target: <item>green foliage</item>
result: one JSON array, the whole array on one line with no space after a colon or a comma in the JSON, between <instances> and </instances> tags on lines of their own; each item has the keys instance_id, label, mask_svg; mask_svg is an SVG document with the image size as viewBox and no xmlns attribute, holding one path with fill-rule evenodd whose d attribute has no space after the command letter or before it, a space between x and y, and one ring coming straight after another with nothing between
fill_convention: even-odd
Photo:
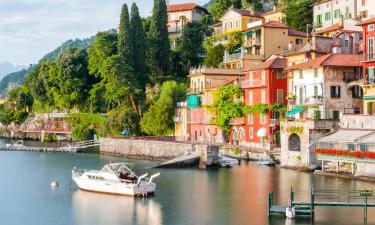
<instances>
[{"instance_id":1,"label":"green foliage","mask_svg":"<svg viewBox=\"0 0 375 225\"><path fill-rule=\"evenodd\" d=\"M106 136L108 131L107 124L107 117L97 114L90 113L86 114L82 113L76 113L74 114L70 114L68 120L71 124L73 128L72 133L72 139L75 141L79 141L92 139L93 135L96 134L100 136Z\"/></svg>"},{"instance_id":2,"label":"green foliage","mask_svg":"<svg viewBox=\"0 0 375 225\"><path fill-rule=\"evenodd\" d=\"M286 131L289 133L302 134L304 131L304 127L302 126L288 126L290 127L286 127Z\"/></svg>"},{"instance_id":3,"label":"green foliage","mask_svg":"<svg viewBox=\"0 0 375 225\"><path fill-rule=\"evenodd\" d=\"M134 45L132 37L132 32L131 28L130 23L128 8L126 4L123 4L120 19L119 31L118 36L118 53L122 58L123 56L123 61L130 66L133 67L134 65L135 56Z\"/></svg>"},{"instance_id":4,"label":"green foliage","mask_svg":"<svg viewBox=\"0 0 375 225\"><path fill-rule=\"evenodd\" d=\"M169 69L170 45L169 40L169 36L167 24L168 20L167 12L167 8L165 0L154 0L154 4L153 9L148 35L149 42L148 57L148 62L151 78L154 82L160 80L160 76L164 77L167 76Z\"/></svg>"},{"instance_id":5,"label":"green foliage","mask_svg":"<svg viewBox=\"0 0 375 225\"><path fill-rule=\"evenodd\" d=\"M181 52L181 56L185 61L186 59L186 65L188 68L192 67L197 66L201 63L202 59L200 56L203 52L203 40L204 36L203 32L204 32L202 24L199 22L194 21L194 22L187 23L183 30L182 29L182 34L177 47L177 51Z\"/></svg>"},{"instance_id":6,"label":"green foliage","mask_svg":"<svg viewBox=\"0 0 375 225\"><path fill-rule=\"evenodd\" d=\"M284 4L286 5L285 13L286 12L287 23L289 26L299 30L306 31L307 25L308 24L312 24L313 22L313 8L312 6L315 2L315 0L297 0L299 1L291 0L284 0Z\"/></svg>"},{"instance_id":7,"label":"green foliage","mask_svg":"<svg viewBox=\"0 0 375 225\"><path fill-rule=\"evenodd\" d=\"M252 105L248 105L244 106L244 110L243 108L244 114L254 113L263 114L264 114L268 112L269 110L269 106L267 104L257 103L259 104Z\"/></svg>"},{"instance_id":8,"label":"green foliage","mask_svg":"<svg viewBox=\"0 0 375 225\"><path fill-rule=\"evenodd\" d=\"M209 12L210 12L213 17L215 21L219 21L220 19L232 4L232 1L230 0L213 0L211 4L208 7Z\"/></svg>"},{"instance_id":9,"label":"green foliage","mask_svg":"<svg viewBox=\"0 0 375 225\"><path fill-rule=\"evenodd\" d=\"M6 98L7 98L9 102L14 102L17 109L24 110L26 110L32 106L33 102L33 101L32 97L28 89L24 86L20 87L16 87L7 92L7 94Z\"/></svg>"},{"instance_id":10,"label":"green foliage","mask_svg":"<svg viewBox=\"0 0 375 225\"><path fill-rule=\"evenodd\" d=\"M32 70L32 68L27 69L29 70L24 69L17 72L11 73L7 75L1 80L0 85L0 95L4 95L6 91L8 91L9 84L14 83L12 84L20 85L23 83L26 76L28 72Z\"/></svg>"},{"instance_id":11,"label":"green foliage","mask_svg":"<svg viewBox=\"0 0 375 225\"><path fill-rule=\"evenodd\" d=\"M56 137L52 134L45 134L44 139L42 139L46 142L50 142L55 141Z\"/></svg>"},{"instance_id":12,"label":"green foliage","mask_svg":"<svg viewBox=\"0 0 375 225\"><path fill-rule=\"evenodd\" d=\"M0 123L4 125L8 125L12 123L13 122L16 124L20 124L26 120L28 116L28 113L22 110L16 110L7 105L0 105Z\"/></svg>"},{"instance_id":13,"label":"green foliage","mask_svg":"<svg viewBox=\"0 0 375 225\"><path fill-rule=\"evenodd\" d=\"M228 42L225 46L225 47L229 52L230 53L234 52L236 50L242 46L243 44L242 32L235 32L231 34L230 34L228 38Z\"/></svg>"},{"instance_id":14,"label":"green foliage","mask_svg":"<svg viewBox=\"0 0 375 225\"><path fill-rule=\"evenodd\" d=\"M145 133L150 135L159 136L163 136L170 135L174 133L174 124L173 119L176 102L186 99L186 88L184 84L179 84L174 81L168 81L164 82L161 88L160 95L158 99L149 109L143 116L141 120L141 130Z\"/></svg>"},{"instance_id":15,"label":"green foliage","mask_svg":"<svg viewBox=\"0 0 375 225\"><path fill-rule=\"evenodd\" d=\"M314 121L317 121L321 119L321 111L319 110L314 110Z\"/></svg>"},{"instance_id":16,"label":"green foliage","mask_svg":"<svg viewBox=\"0 0 375 225\"><path fill-rule=\"evenodd\" d=\"M137 135L140 133L139 122L139 116L135 110L133 108L125 106L123 106L112 110L109 114L109 116L106 125L107 129L109 129L109 133L119 135L123 130L127 130L131 131L132 135Z\"/></svg>"},{"instance_id":17,"label":"green foliage","mask_svg":"<svg viewBox=\"0 0 375 225\"><path fill-rule=\"evenodd\" d=\"M72 137L73 141L80 141L89 140L93 139L93 137L95 133L94 129L93 129L87 124L79 124L75 126L74 127L72 131Z\"/></svg>"},{"instance_id":18,"label":"green foliage","mask_svg":"<svg viewBox=\"0 0 375 225\"><path fill-rule=\"evenodd\" d=\"M219 44L220 45L212 46L208 47L207 55L204 60L205 65L209 67L217 67L223 61L224 53L225 49L223 45Z\"/></svg>"},{"instance_id":19,"label":"green foliage","mask_svg":"<svg viewBox=\"0 0 375 225\"><path fill-rule=\"evenodd\" d=\"M231 85L229 86L221 87L216 94L213 105L211 106L206 106L210 112L211 111L215 116L216 118L216 124L224 133L224 134L228 136L230 132L230 124L229 126L230 119L234 118L243 117L243 104L237 100L242 97L243 93L240 87L236 85Z\"/></svg>"}]
</instances>

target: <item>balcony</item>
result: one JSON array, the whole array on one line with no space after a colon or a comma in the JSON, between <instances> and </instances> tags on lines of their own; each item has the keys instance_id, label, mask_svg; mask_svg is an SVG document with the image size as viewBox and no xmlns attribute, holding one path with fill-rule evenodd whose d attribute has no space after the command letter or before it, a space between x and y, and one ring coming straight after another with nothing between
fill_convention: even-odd
<instances>
[{"instance_id":1,"label":"balcony","mask_svg":"<svg viewBox=\"0 0 375 225\"><path fill-rule=\"evenodd\" d=\"M224 57L223 61L226 62L239 61L241 59L242 55L241 53L234 53L232 54L225 54Z\"/></svg>"},{"instance_id":2,"label":"balcony","mask_svg":"<svg viewBox=\"0 0 375 225\"><path fill-rule=\"evenodd\" d=\"M305 104L310 105L319 105L323 104L323 97L321 96L312 96L314 97L309 97L305 99Z\"/></svg>"},{"instance_id":3,"label":"balcony","mask_svg":"<svg viewBox=\"0 0 375 225\"><path fill-rule=\"evenodd\" d=\"M362 74L353 72L344 72L343 75L343 81L347 83L360 80L364 78L363 77Z\"/></svg>"},{"instance_id":4,"label":"balcony","mask_svg":"<svg viewBox=\"0 0 375 225\"><path fill-rule=\"evenodd\" d=\"M240 85L242 89L243 88L248 88L261 87L266 86L266 81L264 80L244 80L246 81L242 81Z\"/></svg>"},{"instance_id":5,"label":"balcony","mask_svg":"<svg viewBox=\"0 0 375 225\"><path fill-rule=\"evenodd\" d=\"M231 120L230 118L229 125L244 125L245 123L245 118L232 118Z\"/></svg>"},{"instance_id":6,"label":"balcony","mask_svg":"<svg viewBox=\"0 0 375 225\"><path fill-rule=\"evenodd\" d=\"M188 117L188 119L187 123L192 124L202 124L203 122L203 118L201 117Z\"/></svg>"},{"instance_id":7,"label":"balcony","mask_svg":"<svg viewBox=\"0 0 375 225\"><path fill-rule=\"evenodd\" d=\"M203 88L188 88L187 91L187 95L198 95L203 94Z\"/></svg>"},{"instance_id":8,"label":"balcony","mask_svg":"<svg viewBox=\"0 0 375 225\"><path fill-rule=\"evenodd\" d=\"M180 108L184 107L187 107L187 102L186 101L184 102L177 102L177 107L182 107Z\"/></svg>"},{"instance_id":9,"label":"balcony","mask_svg":"<svg viewBox=\"0 0 375 225\"><path fill-rule=\"evenodd\" d=\"M280 120L278 119L270 119L270 127L273 127L280 126Z\"/></svg>"}]
</instances>

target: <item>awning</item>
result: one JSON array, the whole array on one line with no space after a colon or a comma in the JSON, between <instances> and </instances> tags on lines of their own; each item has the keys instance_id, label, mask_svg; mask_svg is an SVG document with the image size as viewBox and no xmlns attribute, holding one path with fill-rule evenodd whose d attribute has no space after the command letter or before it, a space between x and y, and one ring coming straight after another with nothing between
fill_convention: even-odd
<instances>
[{"instance_id":1,"label":"awning","mask_svg":"<svg viewBox=\"0 0 375 225\"><path fill-rule=\"evenodd\" d=\"M257 30L252 30L244 32L241 36L242 37L249 36L257 32L259 29L255 29Z\"/></svg>"},{"instance_id":2,"label":"awning","mask_svg":"<svg viewBox=\"0 0 375 225\"><path fill-rule=\"evenodd\" d=\"M232 52L233 53L241 53L241 47L237 49Z\"/></svg>"},{"instance_id":3,"label":"awning","mask_svg":"<svg viewBox=\"0 0 375 225\"><path fill-rule=\"evenodd\" d=\"M375 131L365 130L345 129L341 129L336 132L329 134L318 139L319 144L320 143L324 142L339 143L352 143L360 139L366 140L363 138L368 137L368 135L375 133L373 132Z\"/></svg>"},{"instance_id":4,"label":"awning","mask_svg":"<svg viewBox=\"0 0 375 225\"><path fill-rule=\"evenodd\" d=\"M267 136L267 132L266 128L260 128L257 132L257 137L266 137Z\"/></svg>"},{"instance_id":5,"label":"awning","mask_svg":"<svg viewBox=\"0 0 375 225\"><path fill-rule=\"evenodd\" d=\"M304 111L304 107L300 106L295 106L293 109L287 112L286 111L286 116L289 117L293 116L294 115L303 111Z\"/></svg>"},{"instance_id":6,"label":"awning","mask_svg":"<svg viewBox=\"0 0 375 225\"><path fill-rule=\"evenodd\" d=\"M365 96L364 95L363 100L375 100L375 96Z\"/></svg>"}]
</instances>

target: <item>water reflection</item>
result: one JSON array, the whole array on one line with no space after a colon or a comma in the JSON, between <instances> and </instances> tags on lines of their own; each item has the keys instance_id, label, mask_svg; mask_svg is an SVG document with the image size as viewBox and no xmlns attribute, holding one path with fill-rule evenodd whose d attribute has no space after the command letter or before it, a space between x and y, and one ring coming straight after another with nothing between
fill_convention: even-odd
<instances>
[{"instance_id":1,"label":"water reflection","mask_svg":"<svg viewBox=\"0 0 375 225\"><path fill-rule=\"evenodd\" d=\"M161 225L163 224L160 204L152 198L143 199L141 198L126 197L94 193L84 191L80 190L76 190L72 196L72 206L75 224L85 225L100 224L112 225L118 224Z\"/></svg>"}]
</instances>

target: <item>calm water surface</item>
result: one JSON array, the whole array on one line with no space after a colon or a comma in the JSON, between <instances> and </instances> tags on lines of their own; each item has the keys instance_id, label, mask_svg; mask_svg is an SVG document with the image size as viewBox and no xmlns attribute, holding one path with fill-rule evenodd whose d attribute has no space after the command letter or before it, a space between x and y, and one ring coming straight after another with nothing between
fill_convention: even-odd
<instances>
[{"instance_id":1,"label":"calm water surface","mask_svg":"<svg viewBox=\"0 0 375 225\"><path fill-rule=\"evenodd\" d=\"M253 163L245 163L231 169L208 170L188 169L149 169L158 162L119 158L94 154L39 153L19 152L0 152L0 225L126 225L130 224L145 225L214 225L313 224L325 225L342 224L349 225L364 224L362 208L317 208L314 222L307 219L288 221L282 218L267 219L267 196L270 191L275 191L277 203L287 204L291 185L295 190L308 191L311 184L315 184L320 189L350 189L369 188L374 189L374 183L319 176L284 169L259 166ZM144 199L140 198L122 197L79 191L71 178L71 171L72 167L99 169L107 162L129 161L135 163L135 169L138 174L146 172L152 173L161 172L161 176L156 179L157 186L157 192L154 197ZM375 210L370 208L368 224L375 224ZM57 180L61 186L55 189L50 188L51 180ZM301 192L296 198L309 199L308 193Z\"/></svg>"}]
</instances>

